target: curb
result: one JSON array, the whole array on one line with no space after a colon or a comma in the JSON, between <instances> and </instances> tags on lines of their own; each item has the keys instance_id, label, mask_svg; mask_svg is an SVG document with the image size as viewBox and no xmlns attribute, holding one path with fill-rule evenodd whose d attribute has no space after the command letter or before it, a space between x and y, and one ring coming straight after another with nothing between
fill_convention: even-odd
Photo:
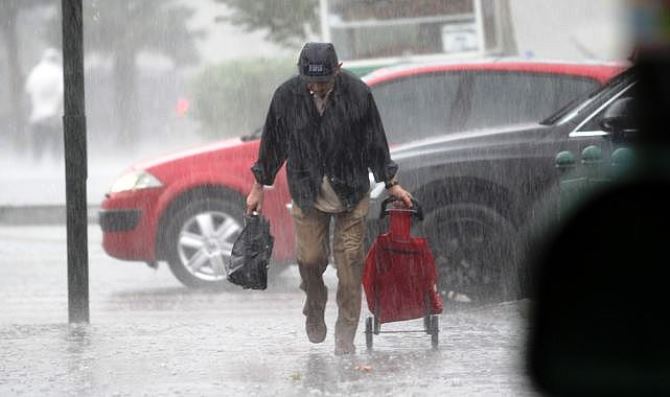
<instances>
[{"instance_id":1,"label":"curb","mask_svg":"<svg viewBox=\"0 0 670 397\"><path fill-rule=\"evenodd\" d=\"M32 205L30 206L0 206L0 225L11 225L15 226L28 225L66 225L66 209L65 205ZM98 216L99 206L88 205L88 224L97 224L98 220Z\"/></svg>"}]
</instances>

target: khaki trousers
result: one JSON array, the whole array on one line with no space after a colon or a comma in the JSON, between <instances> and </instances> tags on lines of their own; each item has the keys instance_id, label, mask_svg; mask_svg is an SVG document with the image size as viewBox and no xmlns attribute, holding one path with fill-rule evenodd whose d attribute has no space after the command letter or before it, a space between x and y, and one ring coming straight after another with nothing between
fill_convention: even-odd
<instances>
[{"instance_id":1,"label":"khaki trousers","mask_svg":"<svg viewBox=\"0 0 670 397\"><path fill-rule=\"evenodd\" d=\"M328 265L330 250L330 222L334 217L333 250L338 280L337 298L338 314L335 330L336 344L352 344L358 324L361 308L362 289L361 282L364 258L365 258L364 243L366 217L369 207L369 198L365 197L352 211L332 214L313 209L304 211L294 204L292 211L295 225L297 260L302 280L300 288L306 292L306 300L303 312L306 316L310 311L324 310L327 299L327 292L322 276Z\"/></svg>"}]
</instances>

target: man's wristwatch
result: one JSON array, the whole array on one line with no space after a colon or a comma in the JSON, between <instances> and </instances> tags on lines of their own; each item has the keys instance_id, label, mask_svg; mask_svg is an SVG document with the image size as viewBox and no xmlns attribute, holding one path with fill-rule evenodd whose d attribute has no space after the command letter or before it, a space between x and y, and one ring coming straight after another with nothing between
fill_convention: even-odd
<instances>
[{"instance_id":1,"label":"man's wristwatch","mask_svg":"<svg viewBox=\"0 0 670 397\"><path fill-rule=\"evenodd\" d=\"M392 181L385 182L385 187L387 190L392 188L392 187L397 185L400 183L396 180L398 179L393 178L395 179L390 180Z\"/></svg>"}]
</instances>

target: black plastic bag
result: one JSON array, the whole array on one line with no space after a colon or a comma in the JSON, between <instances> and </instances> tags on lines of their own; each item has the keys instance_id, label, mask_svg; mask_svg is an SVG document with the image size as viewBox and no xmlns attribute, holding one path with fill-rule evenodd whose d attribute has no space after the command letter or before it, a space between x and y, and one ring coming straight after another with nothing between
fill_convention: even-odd
<instances>
[{"instance_id":1,"label":"black plastic bag","mask_svg":"<svg viewBox=\"0 0 670 397\"><path fill-rule=\"evenodd\" d=\"M226 268L227 278L231 283L242 286L246 289L259 289L263 290L267 288L267 276L270 258L272 253L274 239L270 232L270 224L262 215L254 213L255 214L245 216L245 226L233 246L230 262Z\"/></svg>"}]
</instances>

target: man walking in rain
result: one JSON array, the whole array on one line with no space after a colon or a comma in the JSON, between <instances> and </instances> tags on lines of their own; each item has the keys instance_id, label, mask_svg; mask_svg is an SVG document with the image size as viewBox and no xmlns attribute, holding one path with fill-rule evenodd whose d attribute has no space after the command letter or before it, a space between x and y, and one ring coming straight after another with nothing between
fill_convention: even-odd
<instances>
[{"instance_id":1,"label":"man walking in rain","mask_svg":"<svg viewBox=\"0 0 670 397\"><path fill-rule=\"evenodd\" d=\"M350 354L355 352L354 340L361 309L361 281L364 258L365 221L369 205L369 169L378 182L385 182L389 194L403 201L407 207L411 207L411 196L394 180L398 166L391 160L383 126L369 87L354 75L342 70L333 45L329 43L307 43L300 52L298 63L299 75L288 80L275 91L265 122L257 162L251 167L257 181L247 198L247 211L261 211L263 200L263 186L272 185L276 174L286 160L288 183L293 202L292 213L295 223L297 260L306 298L303 312L306 317L305 329L309 340L314 343L322 343L328 331L323 317L328 294L322 276L327 267L330 254L329 240L330 222L334 219L333 251L337 269L338 285L337 294L338 316L335 328L335 354Z\"/></svg>"}]
</instances>

